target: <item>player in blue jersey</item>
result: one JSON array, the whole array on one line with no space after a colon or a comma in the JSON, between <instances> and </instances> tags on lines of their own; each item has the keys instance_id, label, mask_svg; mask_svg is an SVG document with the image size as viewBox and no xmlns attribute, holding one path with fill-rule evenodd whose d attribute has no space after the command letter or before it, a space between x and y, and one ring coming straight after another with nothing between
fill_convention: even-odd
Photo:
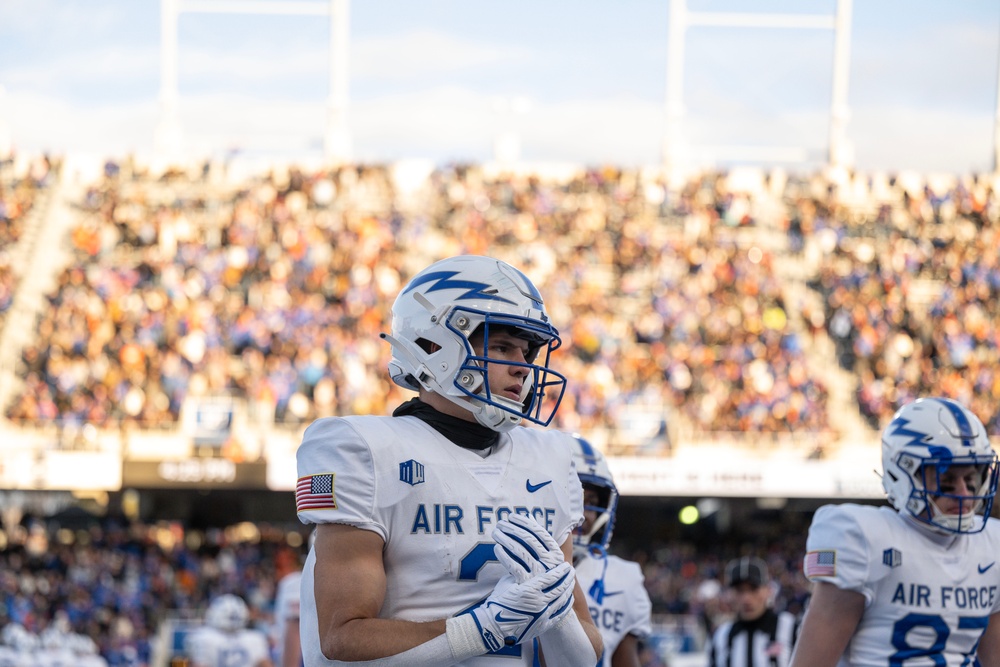
<instances>
[{"instance_id":1,"label":"player in blue jersey","mask_svg":"<svg viewBox=\"0 0 1000 667\"><path fill-rule=\"evenodd\" d=\"M903 406L882 433L883 483L891 508L848 504L823 506L816 512L809 533L803 569L814 585L791 667L1000 667L1000 522L989 517L997 489L997 458L983 425L971 411L951 399L925 398Z\"/></svg>"},{"instance_id":2,"label":"player in blue jersey","mask_svg":"<svg viewBox=\"0 0 1000 667\"><path fill-rule=\"evenodd\" d=\"M603 667L639 667L639 640L651 634L651 602L645 587L644 576L639 565L608 553L607 549L613 533L618 500L618 492L603 454L578 435L571 443L575 465L583 487L585 520L574 534L574 563L581 590L585 593L590 613L602 635L604 643Z\"/></svg>"},{"instance_id":3,"label":"player in blue jersey","mask_svg":"<svg viewBox=\"0 0 1000 667\"><path fill-rule=\"evenodd\" d=\"M563 394L566 379L548 367L550 354L561 342L536 288L524 274L507 263L483 256L459 256L437 262L414 276L393 304L390 375L394 382L419 394L389 416L366 416L320 419L307 429L298 452L297 512L302 521L316 524L316 541L302 572L300 635L305 665L427 666L451 665L532 665L536 641L544 649L548 667L595 665L602 650L601 638L574 577L571 533L583 519L582 490L565 441L572 437L559 431L527 428L521 422L548 425Z\"/></svg>"}]
</instances>

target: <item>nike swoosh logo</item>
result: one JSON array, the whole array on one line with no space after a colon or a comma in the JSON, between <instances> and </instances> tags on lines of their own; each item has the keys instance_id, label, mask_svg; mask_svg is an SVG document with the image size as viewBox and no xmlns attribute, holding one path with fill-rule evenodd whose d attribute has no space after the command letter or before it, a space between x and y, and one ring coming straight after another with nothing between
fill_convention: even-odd
<instances>
[{"instance_id":1,"label":"nike swoosh logo","mask_svg":"<svg viewBox=\"0 0 1000 667\"><path fill-rule=\"evenodd\" d=\"M994 561L985 566L985 567L981 565L978 566L978 570L980 574L983 574L991 568L995 563L995 561Z\"/></svg>"},{"instance_id":2,"label":"nike swoosh logo","mask_svg":"<svg viewBox=\"0 0 1000 667\"><path fill-rule=\"evenodd\" d=\"M551 480L535 485L530 482L530 480L526 480L526 488L529 493L533 493L546 486L551 483Z\"/></svg>"},{"instance_id":3,"label":"nike swoosh logo","mask_svg":"<svg viewBox=\"0 0 1000 667\"><path fill-rule=\"evenodd\" d=\"M625 591L616 591L614 592L605 592L604 595L605 598L610 597L621 594Z\"/></svg>"},{"instance_id":4,"label":"nike swoosh logo","mask_svg":"<svg viewBox=\"0 0 1000 667\"><path fill-rule=\"evenodd\" d=\"M517 623L522 622L526 620L525 618L508 618L503 616L502 612L498 612L495 616L495 620L500 623Z\"/></svg>"}]
</instances>

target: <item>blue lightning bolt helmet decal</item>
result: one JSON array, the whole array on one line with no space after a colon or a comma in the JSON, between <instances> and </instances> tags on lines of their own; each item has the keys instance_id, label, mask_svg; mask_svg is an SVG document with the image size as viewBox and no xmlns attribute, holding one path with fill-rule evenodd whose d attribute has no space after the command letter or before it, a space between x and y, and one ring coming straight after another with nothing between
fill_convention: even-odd
<instances>
[{"instance_id":1,"label":"blue lightning bolt helmet decal","mask_svg":"<svg viewBox=\"0 0 1000 667\"><path fill-rule=\"evenodd\" d=\"M425 274L414 279L403 293L409 292L423 285L432 283L425 292L433 292L452 289L465 291L455 299L459 301L480 299L490 301L498 301L510 304L515 303L494 293L487 293L483 290L491 289L489 284L467 280L457 280L453 278L459 273L455 271L439 271Z\"/></svg>"}]
</instances>

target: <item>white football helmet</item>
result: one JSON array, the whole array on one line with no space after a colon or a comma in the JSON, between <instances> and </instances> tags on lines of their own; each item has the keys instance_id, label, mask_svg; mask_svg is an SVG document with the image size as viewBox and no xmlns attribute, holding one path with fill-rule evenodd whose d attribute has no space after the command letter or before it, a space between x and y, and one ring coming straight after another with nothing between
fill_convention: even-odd
<instances>
[{"instance_id":1,"label":"white football helmet","mask_svg":"<svg viewBox=\"0 0 1000 667\"><path fill-rule=\"evenodd\" d=\"M905 512L935 528L938 532L955 533L974 533L982 530L991 511L998 484L997 456L991 445L984 426L973 413L953 400L945 398L924 398L901 407L882 433L883 485L890 503L901 513ZM974 465L979 474L978 487L972 490L972 495L957 495L941 491L940 475L950 466ZM959 512L944 515L932 501L936 498L950 498L959 502Z\"/></svg>"},{"instance_id":2,"label":"white football helmet","mask_svg":"<svg viewBox=\"0 0 1000 667\"><path fill-rule=\"evenodd\" d=\"M19 623L12 622L5 625L0 633L0 642L9 647L14 648L18 648L24 645L26 637L29 633L25 627Z\"/></svg>"},{"instance_id":3,"label":"white football helmet","mask_svg":"<svg viewBox=\"0 0 1000 667\"><path fill-rule=\"evenodd\" d=\"M232 632L239 630L245 627L249 619L249 610L243 599L235 595L225 594L214 599L210 604L205 617L206 623L211 626L223 631Z\"/></svg>"},{"instance_id":4,"label":"white football helmet","mask_svg":"<svg viewBox=\"0 0 1000 667\"><path fill-rule=\"evenodd\" d=\"M417 274L400 292L392 308L392 334L381 334L392 345L392 358L389 364L390 376L397 385L417 391L421 388L439 394L472 413L480 424L499 432L510 430L524 419L544 426L550 422L562 398L566 383L564 376L548 368L551 353L562 344L557 329L551 324L538 290L524 274L505 262L485 256L456 256L435 263ZM489 335L499 327L532 343L526 363L490 359L487 352ZM528 372L522 386L519 401L491 394L489 372L499 365L524 367ZM478 356L469 339L477 331L484 336L484 353Z\"/></svg>"},{"instance_id":5,"label":"white football helmet","mask_svg":"<svg viewBox=\"0 0 1000 667\"><path fill-rule=\"evenodd\" d=\"M585 490L590 489L598 493L599 501L597 505L584 505L585 511L597 512L597 517L587 532L582 532L582 526L573 535L574 550L578 556L585 551L598 547L602 550L606 550L613 534L618 498L618 492L605 458L600 451L579 435L573 435L573 458L578 475Z\"/></svg>"}]
</instances>

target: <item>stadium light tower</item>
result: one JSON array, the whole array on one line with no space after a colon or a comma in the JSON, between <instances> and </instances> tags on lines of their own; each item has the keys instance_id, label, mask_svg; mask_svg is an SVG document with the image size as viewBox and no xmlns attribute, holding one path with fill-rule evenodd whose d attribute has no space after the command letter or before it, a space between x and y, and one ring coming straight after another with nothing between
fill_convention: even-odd
<instances>
[{"instance_id":1,"label":"stadium light tower","mask_svg":"<svg viewBox=\"0 0 1000 667\"><path fill-rule=\"evenodd\" d=\"M2 165L12 153L12 142L10 126L4 118L0 115L0 169L2 169ZM6 89L3 84L0 84L0 109L4 109L4 98L6 94Z\"/></svg>"},{"instance_id":2,"label":"stadium light tower","mask_svg":"<svg viewBox=\"0 0 1000 667\"><path fill-rule=\"evenodd\" d=\"M335 162L343 162L350 159L352 149L348 121L349 95L348 91L349 69L349 0L161 0L161 60L160 119L154 137L155 148L158 154L173 157L179 156L182 135L178 112L178 86L177 63L178 59L177 20L181 12L200 13L310 15L330 16L329 75L329 94L327 100L327 116L324 140L324 151L327 158Z\"/></svg>"},{"instance_id":3,"label":"stadium light tower","mask_svg":"<svg viewBox=\"0 0 1000 667\"><path fill-rule=\"evenodd\" d=\"M849 117L848 96L848 77L850 58L850 39L852 0L838 0L835 15L813 14L744 13L722 12L692 12L687 9L687 0L670 0L665 117L665 127L662 155L664 166L668 172L677 167L686 167L691 155L691 147L687 145L683 137L684 106L683 99L683 78L685 66L685 41L687 29L693 27L779 28L786 29L826 29L835 31L835 42L833 58L833 86L831 102L828 160L831 167L849 167L854 160L846 130ZM777 159L793 161L804 161L807 155L803 149L776 147L756 149L735 146L714 148L715 153L752 159Z\"/></svg>"}]
</instances>

